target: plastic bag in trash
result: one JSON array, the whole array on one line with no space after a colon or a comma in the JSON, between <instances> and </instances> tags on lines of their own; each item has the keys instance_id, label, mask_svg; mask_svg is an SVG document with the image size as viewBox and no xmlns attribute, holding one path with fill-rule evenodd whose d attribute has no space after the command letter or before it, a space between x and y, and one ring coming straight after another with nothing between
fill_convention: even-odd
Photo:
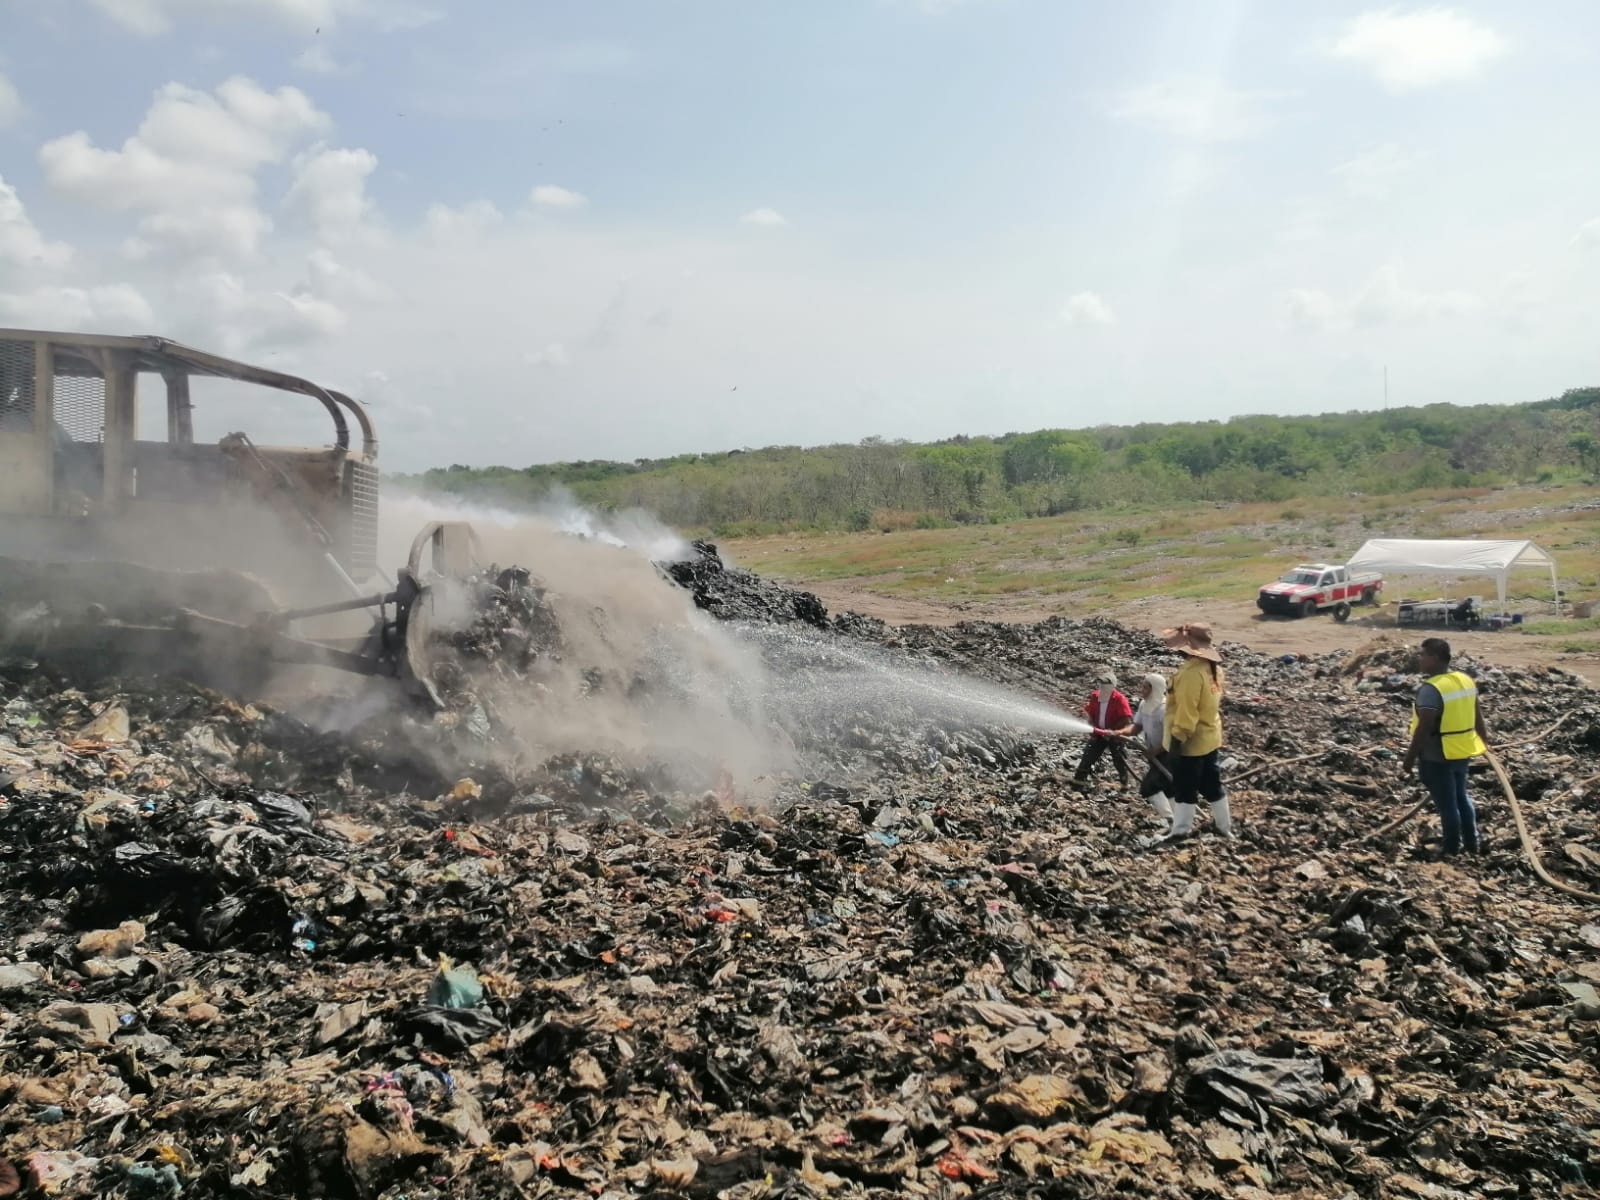
<instances>
[{"instance_id":1,"label":"plastic bag in trash","mask_svg":"<svg viewBox=\"0 0 1600 1200\"><path fill-rule=\"evenodd\" d=\"M260 792L251 796L248 801L255 808L264 824L281 830L296 829L310 830L312 823L312 814L305 804L293 797L275 792Z\"/></svg>"},{"instance_id":2,"label":"plastic bag in trash","mask_svg":"<svg viewBox=\"0 0 1600 1200\"><path fill-rule=\"evenodd\" d=\"M227 896L200 911L195 921L195 932L200 943L207 949L235 948L278 949L285 944L291 925L290 911L286 899L271 887L261 886L244 893Z\"/></svg>"},{"instance_id":3,"label":"plastic bag in trash","mask_svg":"<svg viewBox=\"0 0 1600 1200\"><path fill-rule=\"evenodd\" d=\"M1224 1119L1235 1113L1261 1129L1268 1124L1267 1106L1302 1112L1323 1109L1334 1097L1325 1085L1322 1059L1314 1057L1271 1058L1244 1050L1226 1050L1198 1058L1190 1062L1190 1094L1198 1103L1207 1100L1223 1110Z\"/></svg>"},{"instance_id":4,"label":"plastic bag in trash","mask_svg":"<svg viewBox=\"0 0 1600 1200\"><path fill-rule=\"evenodd\" d=\"M482 1002L484 993L476 971L470 965L454 966L448 957L441 957L438 972L431 983L427 996L427 1004L450 1009L467 1009L475 1007Z\"/></svg>"},{"instance_id":5,"label":"plastic bag in trash","mask_svg":"<svg viewBox=\"0 0 1600 1200\"><path fill-rule=\"evenodd\" d=\"M131 886L136 885L156 887L175 890L183 886L198 873L194 865L188 861L175 855L138 842L128 842L117 846L112 854L111 866L119 881Z\"/></svg>"},{"instance_id":6,"label":"plastic bag in trash","mask_svg":"<svg viewBox=\"0 0 1600 1200\"><path fill-rule=\"evenodd\" d=\"M501 1022L485 1010L473 1008L453 1008L430 1005L422 1005L408 1011L401 1016L398 1022L399 1027L406 1036L420 1035L427 1041L442 1049L464 1049L495 1034L503 1028Z\"/></svg>"}]
</instances>

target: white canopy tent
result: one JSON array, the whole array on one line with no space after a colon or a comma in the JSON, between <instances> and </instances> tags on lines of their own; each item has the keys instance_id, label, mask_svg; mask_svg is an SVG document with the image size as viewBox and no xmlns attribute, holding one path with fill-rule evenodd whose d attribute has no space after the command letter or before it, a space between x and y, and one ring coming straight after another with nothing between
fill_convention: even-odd
<instances>
[{"instance_id":1,"label":"white canopy tent","mask_svg":"<svg viewBox=\"0 0 1600 1200\"><path fill-rule=\"evenodd\" d=\"M1551 555L1529 540L1413 539L1373 539L1365 543L1348 562L1349 571L1376 571L1395 574L1434 574L1458 576L1486 576L1494 578L1500 609L1505 608L1509 572L1520 569L1548 569L1558 608L1560 600L1555 561Z\"/></svg>"}]
</instances>

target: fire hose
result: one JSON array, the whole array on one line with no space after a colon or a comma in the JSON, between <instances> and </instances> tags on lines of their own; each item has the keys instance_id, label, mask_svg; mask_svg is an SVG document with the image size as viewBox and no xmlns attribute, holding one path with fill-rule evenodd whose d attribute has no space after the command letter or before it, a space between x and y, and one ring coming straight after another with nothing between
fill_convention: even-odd
<instances>
[{"instance_id":1,"label":"fire hose","mask_svg":"<svg viewBox=\"0 0 1600 1200\"><path fill-rule=\"evenodd\" d=\"M1594 903L1600 903L1600 895L1573 886L1553 877L1544 866L1528 832L1521 807L1501 762L1492 751L1486 751L1486 757L1500 784L1511 810L1524 853L1537 876L1546 883L1560 891Z\"/></svg>"},{"instance_id":2,"label":"fire hose","mask_svg":"<svg viewBox=\"0 0 1600 1200\"><path fill-rule=\"evenodd\" d=\"M1364 841L1378 841L1410 820L1429 803L1428 798L1416 803L1398 818L1366 837Z\"/></svg>"},{"instance_id":3,"label":"fire hose","mask_svg":"<svg viewBox=\"0 0 1600 1200\"><path fill-rule=\"evenodd\" d=\"M1544 865L1527 827L1522 808L1501 762L1493 751L1486 751L1485 755L1498 781L1512 814L1524 855L1537 876L1544 882L1560 891L1593 903L1600 903L1600 895L1576 887L1554 877ZM1378 841L1411 819L1429 803L1426 799L1411 807L1403 814L1363 840Z\"/></svg>"},{"instance_id":4,"label":"fire hose","mask_svg":"<svg viewBox=\"0 0 1600 1200\"><path fill-rule=\"evenodd\" d=\"M1562 892L1593 903L1600 903L1600 894L1587 891L1555 878L1545 867L1529 833L1521 806L1502 764L1493 751L1486 751L1485 755L1499 783L1512 814L1524 855L1537 876L1544 882ZM1429 803L1425 798L1411 807L1403 814L1363 840L1378 841L1410 820ZM1239 781L1270 767L1278 767L1319 758L1329 751L1325 750L1289 759L1259 764L1235 777ZM1569 712L1536 735L1507 745L1512 748L1533 744L1551 734L1573 715ZM1171 773L1140 739L1136 743L1147 759L1171 781Z\"/></svg>"},{"instance_id":5,"label":"fire hose","mask_svg":"<svg viewBox=\"0 0 1600 1200\"><path fill-rule=\"evenodd\" d=\"M1150 764L1164 775L1169 782L1173 782L1173 776L1171 771L1156 753L1152 751L1142 738L1133 739L1139 750Z\"/></svg>"}]
</instances>

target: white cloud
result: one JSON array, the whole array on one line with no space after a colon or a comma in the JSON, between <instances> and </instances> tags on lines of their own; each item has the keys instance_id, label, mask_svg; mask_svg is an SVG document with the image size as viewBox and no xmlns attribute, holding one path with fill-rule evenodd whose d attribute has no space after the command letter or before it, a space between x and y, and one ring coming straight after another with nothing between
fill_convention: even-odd
<instances>
[{"instance_id":1,"label":"white cloud","mask_svg":"<svg viewBox=\"0 0 1600 1200\"><path fill-rule=\"evenodd\" d=\"M348 316L340 306L303 288L292 291L259 291L251 289L243 279L228 273L216 273L191 280L183 290L227 353L239 353L271 347L296 347L340 334L348 325Z\"/></svg>"},{"instance_id":2,"label":"white cloud","mask_svg":"<svg viewBox=\"0 0 1600 1200\"><path fill-rule=\"evenodd\" d=\"M1121 92L1106 108L1112 117L1184 138L1214 142L1241 140L1260 135L1273 125L1275 105L1292 93L1236 89L1218 80L1186 75Z\"/></svg>"},{"instance_id":3,"label":"white cloud","mask_svg":"<svg viewBox=\"0 0 1600 1200\"><path fill-rule=\"evenodd\" d=\"M1595 217L1587 221L1581 226L1571 242L1572 246L1582 248L1600 248L1600 217Z\"/></svg>"},{"instance_id":4,"label":"white cloud","mask_svg":"<svg viewBox=\"0 0 1600 1200\"><path fill-rule=\"evenodd\" d=\"M534 186L530 194L531 203L541 207L564 209L574 209L586 206L588 202L587 197L580 193L563 187L551 184Z\"/></svg>"},{"instance_id":5,"label":"white cloud","mask_svg":"<svg viewBox=\"0 0 1600 1200\"><path fill-rule=\"evenodd\" d=\"M296 160L294 181L284 202L288 208L302 212L322 237L340 239L361 231L367 226L374 207L366 193L366 181L378 165L377 157L365 149L332 149L319 147Z\"/></svg>"},{"instance_id":6,"label":"white cloud","mask_svg":"<svg viewBox=\"0 0 1600 1200\"><path fill-rule=\"evenodd\" d=\"M94 7L123 27L136 33L149 36L164 32L171 27L169 5L159 0L90 0Z\"/></svg>"},{"instance_id":7,"label":"white cloud","mask_svg":"<svg viewBox=\"0 0 1600 1200\"><path fill-rule=\"evenodd\" d=\"M382 33L392 33L420 29L444 20L446 10L422 3L411 3L406 0L351 0L351 5L357 15L364 17Z\"/></svg>"},{"instance_id":8,"label":"white cloud","mask_svg":"<svg viewBox=\"0 0 1600 1200\"><path fill-rule=\"evenodd\" d=\"M124 244L125 253L136 260L157 257L181 259L228 258L256 258L264 239L273 231L273 223L269 217L251 204L217 205L194 212L157 212L143 219L139 226L139 233Z\"/></svg>"},{"instance_id":9,"label":"white cloud","mask_svg":"<svg viewBox=\"0 0 1600 1200\"><path fill-rule=\"evenodd\" d=\"M72 258L72 248L64 243L48 241L33 224L17 191L0 176L0 262L20 266L32 266L53 269L65 266Z\"/></svg>"},{"instance_id":10,"label":"white cloud","mask_svg":"<svg viewBox=\"0 0 1600 1200\"><path fill-rule=\"evenodd\" d=\"M570 356L564 345L559 342L552 342L535 352L524 354L524 361L531 365L555 368L566 367L570 361Z\"/></svg>"},{"instance_id":11,"label":"white cloud","mask_svg":"<svg viewBox=\"0 0 1600 1200\"><path fill-rule=\"evenodd\" d=\"M768 227L780 227L788 225L786 218L779 212L769 207L760 207L744 214L739 222L750 225Z\"/></svg>"},{"instance_id":12,"label":"white cloud","mask_svg":"<svg viewBox=\"0 0 1600 1200\"><path fill-rule=\"evenodd\" d=\"M0 72L0 129L5 129L18 122L25 110L20 96L15 87L4 74Z\"/></svg>"},{"instance_id":13,"label":"white cloud","mask_svg":"<svg viewBox=\"0 0 1600 1200\"><path fill-rule=\"evenodd\" d=\"M363 271L344 265L327 247L318 247L307 256L307 282L297 290L305 294L335 301L377 301L387 296L385 290Z\"/></svg>"},{"instance_id":14,"label":"white cloud","mask_svg":"<svg viewBox=\"0 0 1600 1200\"><path fill-rule=\"evenodd\" d=\"M235 77L219 87L214 96L173 82L160 89L136 133L118 150L100 149L81 131L47 142L38 153L47 180L55 191L85 203L115 210L193 210L210 204L247 202L255 192L254 172L265 164L283 161L296 145L325 130L330 122L300 90L288 87L269 93L251 80Z\"/></svg>"},{"instance_id":15,"label":"white cloud","mask_svg":"<svg viewBox=\"0 0 1600 1200\"><path fill-rule=\"evenodd\" d=\"M158 91L135 133L116 150L100 148L81 130L46 143L38 153L47 183L56 193L94 207L144 213L136 234L123 249L134 258L244 260L255 256L274 225L256 203L257 175L264 166L285 162L297 147L329 129L331 121L295 87L268 91L249 79L234 77L209 94L172 82Z\"/></svg>"},{"instance_id":16,"label":"white cloud","mask_svg":"<svg viewBox=\"0 0 1600 1200\"><path fill-rule=\"evenodd\" d=\"M1459 12L1441 6L1409 11L1390 9L1365 13L1352 20L1331 47L1332 56L1364 65L1384 87L1393 92L1407 92L1471 78L1509 49L1505 38L1491 28Z\"/></svg>"},{"instance_id":17,"label":"white cloud","mask_svg":"<svg viewBox=\"0 0 1600 1200\"><path fill-rule=\"evenodd\" d=\"M1413 168L1415 161L1412 155L1394 143L1382 143L1366 153L1333 167L1333 173L1341 182L1346 192L1353 197L1364 199L1383 199L1390 195L1396 182Z\"/></svg>"},{"instance_id":18,"label":"white cloud","mask_svg":"<svg viewBox=\"0 0 1600 1200\"><path fill-rule=\"evenodd\" d=\"M1077 325L1110 325L1116 322L1115 314L1109 305L1097 292L1085 291L1070 296L1060 313L1061 319L1068 324Z\"/></svg>"},{"instance_id":19,"label":"white cloud","mask_svg":"<svg viewBox=\"0 0 1600 1200\"><path fill-rule=\"evenodd\" d=\"M448 241L476 237L503 223L503 213L491 202L479 199L457 208L438 203L429 207L425 216L424 227L427 234L435 240Z\"/></svg>"},{"instance_id":20,"label":"white cloud","mask_svg":"<svg viewBox=\"0 0 1600 1200\"><path fill-rule=\"evenodd\" d=\"M1464 290L1421 291L1407 286L1396 266L1389 264L1378 269L1355 295L1343 301L1322 290L1294 289L1287 294L1287 308L1292 321L1329 332L1413 323L1466 316L1481 311L1484 306L1480 297Z\"/></svg>"},{"instance_id":21,"label":"white cloud","mask_svg":"<svg viewBox=\"0 0 1600 1200\"><path fill-rule=\"evenodd\" d=\"M354 73L354 68L351 64L340 62L333 54L325 42L319 40L311 44L293 60L293 65L299 70L305 73L329 77L345 76Z\"/></svg>"},{"instance_id":22,"label":"white cloud","mask_svg":"<svg viewBox=\"0 0 1600 1200\"><path fill-rule=\"evenodd\" d=\"M147 330L153 326L155 318L150 305L139 291L129 285L117 284L85 288L53 286L40 288L28 293L0 293L0 323L61 330L79 330L95 327Z\"/></svg>"},{"instance_id":23,"label":"white cloud","mask_svg":"<svg viewBox=\"0 0 1600 1200\"><path fill-rule=\"evenodd\" d=\"M1312 289L1291 289L1287 295L1287 308L1291 319L1300 324L1316 328L1329 329L1336 328L1344 317L1340 305L1328 292Z\"/></svg>"},{"instance_id":24,"label":"white cloud","mask_svg":"<svg viewBox=\"0 0 1600 1200\"><path fill-rule=\"evenodd\" d=\"M153 36L169 32L181 18L227 17L238 16L266 18L301 33L311 33L320 28L332 28L342 16L358 14L376 6L364 0L91 0L93 6L122 27L142 36Z\"/></svg>"},{"instance_id":25,"label":"white cloud","mask_svg":"<svg viewBox=\"0 0 1600 1200\"><path fill-rule=\"evenodd\" d=\"M1356 324L1377 325L1459 316L1476 311L1483 305L1477 296L1463 290L1448 290L1429 292L1410 289L1403 282L1396 267L1388 265L1379 269L1356 298L1352 308Z\"/></svg>"}]
</instances>

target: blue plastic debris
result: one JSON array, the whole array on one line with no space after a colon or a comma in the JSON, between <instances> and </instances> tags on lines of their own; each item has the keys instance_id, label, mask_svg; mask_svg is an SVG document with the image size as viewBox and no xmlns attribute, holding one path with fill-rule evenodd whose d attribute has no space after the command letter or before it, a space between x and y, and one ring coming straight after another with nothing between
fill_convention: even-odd
<instances>
[{"instance_id":1,"label":"blue plastic debris","mask_svg":"<svg viewBox=\"0 0 1600 1200\"><path fill-rule=\"evenodd\" d=\"M438 971L430 986L427 998L428 1003L435 1006L456 1009L474 1008L482 1002L484 994L483 988L475 970L469 966L454 967L449 958L441 956Z\"/></svg>"},{"instance_id":2,"label":"blue plastic debris","mask_svg":"<svg viewBox=\"0 0 1600 1200\"><path fill-rule=\"evenodd\" d=\"M157 1200L175 1200L183 1195L183 1183L175 1167L169 1163L158 1168L144 1164L133 1164L127 1167L126 1173L129 1193L134 1196L153 1197Z\"/></svg>"}]
</instances>

